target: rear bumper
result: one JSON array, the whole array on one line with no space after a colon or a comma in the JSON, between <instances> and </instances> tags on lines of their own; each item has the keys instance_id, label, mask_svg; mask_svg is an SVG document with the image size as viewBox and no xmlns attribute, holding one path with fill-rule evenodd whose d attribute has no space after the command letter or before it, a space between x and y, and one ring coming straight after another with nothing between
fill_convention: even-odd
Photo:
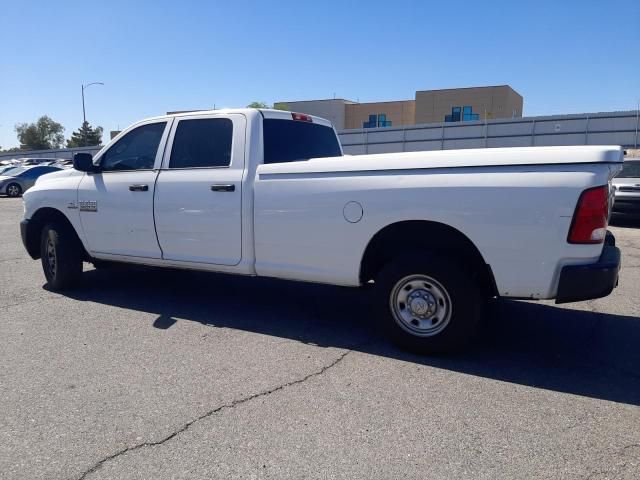
<instances>
[{"instance_id":1,"label":"rear bumper","mask_svg":"<svg viewBox=\"0 0 640 480\"><path fill-rule=\"evenodd\" d=\"M614 235L608 234L601 256L596 263L585 265L575 265L562 267L556 298L556 303L565 303L599 298L609 295L617 285L621 261L621 252L615 245Z\"/></svg>"}]
</instances>

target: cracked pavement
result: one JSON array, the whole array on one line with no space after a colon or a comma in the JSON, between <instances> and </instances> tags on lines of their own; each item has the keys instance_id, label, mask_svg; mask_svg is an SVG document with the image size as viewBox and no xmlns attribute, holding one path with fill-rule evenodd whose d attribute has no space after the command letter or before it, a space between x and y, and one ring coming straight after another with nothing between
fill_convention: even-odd
<instances>
[{"instance_id":1,"label":"cracked pavement","mask_svg":"<svg viewBox=\"0 0 640 480\"><path fill-rule=\"evenodd\" d=\"M479 479L547 478L590 479L640 479L640 222L611 227L624 254L620 285L609 298L558 307L551 302L500 302L494 305L482 336L472 350L454 357L422 357L404 353L377 336L367 319L369 293L341 288L191 272L120 268L97 271L87 265L83 287L65 296L46 290L39 263L28 258L19 241L18 223L22 209L20 200L0 198L0 339L0 479L384 478Z\"/></svg>"}]
</instances>

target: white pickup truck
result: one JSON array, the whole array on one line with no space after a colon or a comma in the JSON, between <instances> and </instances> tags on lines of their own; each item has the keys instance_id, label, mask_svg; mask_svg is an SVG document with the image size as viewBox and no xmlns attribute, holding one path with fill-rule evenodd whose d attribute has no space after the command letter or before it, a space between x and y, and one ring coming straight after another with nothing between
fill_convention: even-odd
<instances>
[{"instance_id":1,"label":"white pickup truck","mask_svg":"<svg viewBox=\"0 0 640 480\"><path fill-rule=\"evenodd\" d=\"M309 115L270 110L244 109L183 113L144 120L126 129L95 155L76 154L73 170L43 176L24 196L25 213L21 226L22 240L31 258L41 258L46 279L53 289L66 289L79 282L85 261L99 265L117 262L263 276L355 287L371 285L375 291L373 311L391 337L408 349L436 353L464 346L478 328L485 300L495 296L568 302L607 296L616 285L621 255L607 226L612 194L611 180L622 167L622 150L612 146L515 148L422 152L344 156L331 122Z\"/></svg>"}]
</instances>

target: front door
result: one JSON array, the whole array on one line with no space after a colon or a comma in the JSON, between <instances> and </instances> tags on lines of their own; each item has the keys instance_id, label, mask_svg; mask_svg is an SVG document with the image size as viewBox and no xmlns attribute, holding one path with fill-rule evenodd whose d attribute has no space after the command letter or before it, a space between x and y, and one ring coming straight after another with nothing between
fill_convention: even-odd
<instances>
[{"instance_id":1,"label":"front door","mask_svg":"<svg viewBox=\"0 0 640 480\"><path fill-rule=\"evenodd\" d=\"M156 179L162 158L163 150L170 128L170 121L159 121L155 120L133 127L95 160L101 167L101 173L86 174L81 181L78 191L78 203L82 227L91 254L107 254L151 258L162 258L155 231L153 215L153 200Z\"/></svg>"},{"instance_id":2,"label":"front door","mask_svg":"<svg viewBox=\"0 0 640 480\"><path fill-rule=\"evenodd\" d=\"M242 114L214 114L207 116L177 118L174 122L162 166L157 180L154 211L158 240L165 260L236 266L242 259L242 182L244 167L244 146L246 119Z\"/></svg>"}]
</instances>

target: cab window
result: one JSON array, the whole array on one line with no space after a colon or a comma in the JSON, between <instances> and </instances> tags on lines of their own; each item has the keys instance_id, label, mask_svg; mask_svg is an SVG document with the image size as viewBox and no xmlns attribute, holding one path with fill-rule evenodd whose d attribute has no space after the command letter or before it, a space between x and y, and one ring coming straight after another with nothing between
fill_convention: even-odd
<instances>
[{"instance_id":1,"label":"cab window","mask_svg":"<svg viewBox=\"0 0 640 480\"><path fill-rule=\"evenodd\" d=\"M339 143L333 128L318 124L299 121L276 119L265 119L263 123L264 127L264 164L281 163L306 160L313 158L334 157L342 155Z\"/></svg>"},{"instance_id":2,"label":"cab window","mask_svg":"<svg viewBox=\"0 0 640 480\"><path fill-rule=\"evenodd\" d=\"M103 171L142 170L146 170L153 169L156 155L166 124L166 122L159 122L143 125L136 128L128 133L105 152L101 159L101 166Z\"/></svg>"},{"instance_id":3,"label":"cab window","mask_svg":"<svg viewBox=\"0 0 640 480\"><path fill-rule=\"evenodd\" d=\"M200 168L225 167L230 166L233 134L233 122L227 118L212 118L206 119L180 120L177 127L171 153L169 168Z\"/></svg>"}]
</instances>

